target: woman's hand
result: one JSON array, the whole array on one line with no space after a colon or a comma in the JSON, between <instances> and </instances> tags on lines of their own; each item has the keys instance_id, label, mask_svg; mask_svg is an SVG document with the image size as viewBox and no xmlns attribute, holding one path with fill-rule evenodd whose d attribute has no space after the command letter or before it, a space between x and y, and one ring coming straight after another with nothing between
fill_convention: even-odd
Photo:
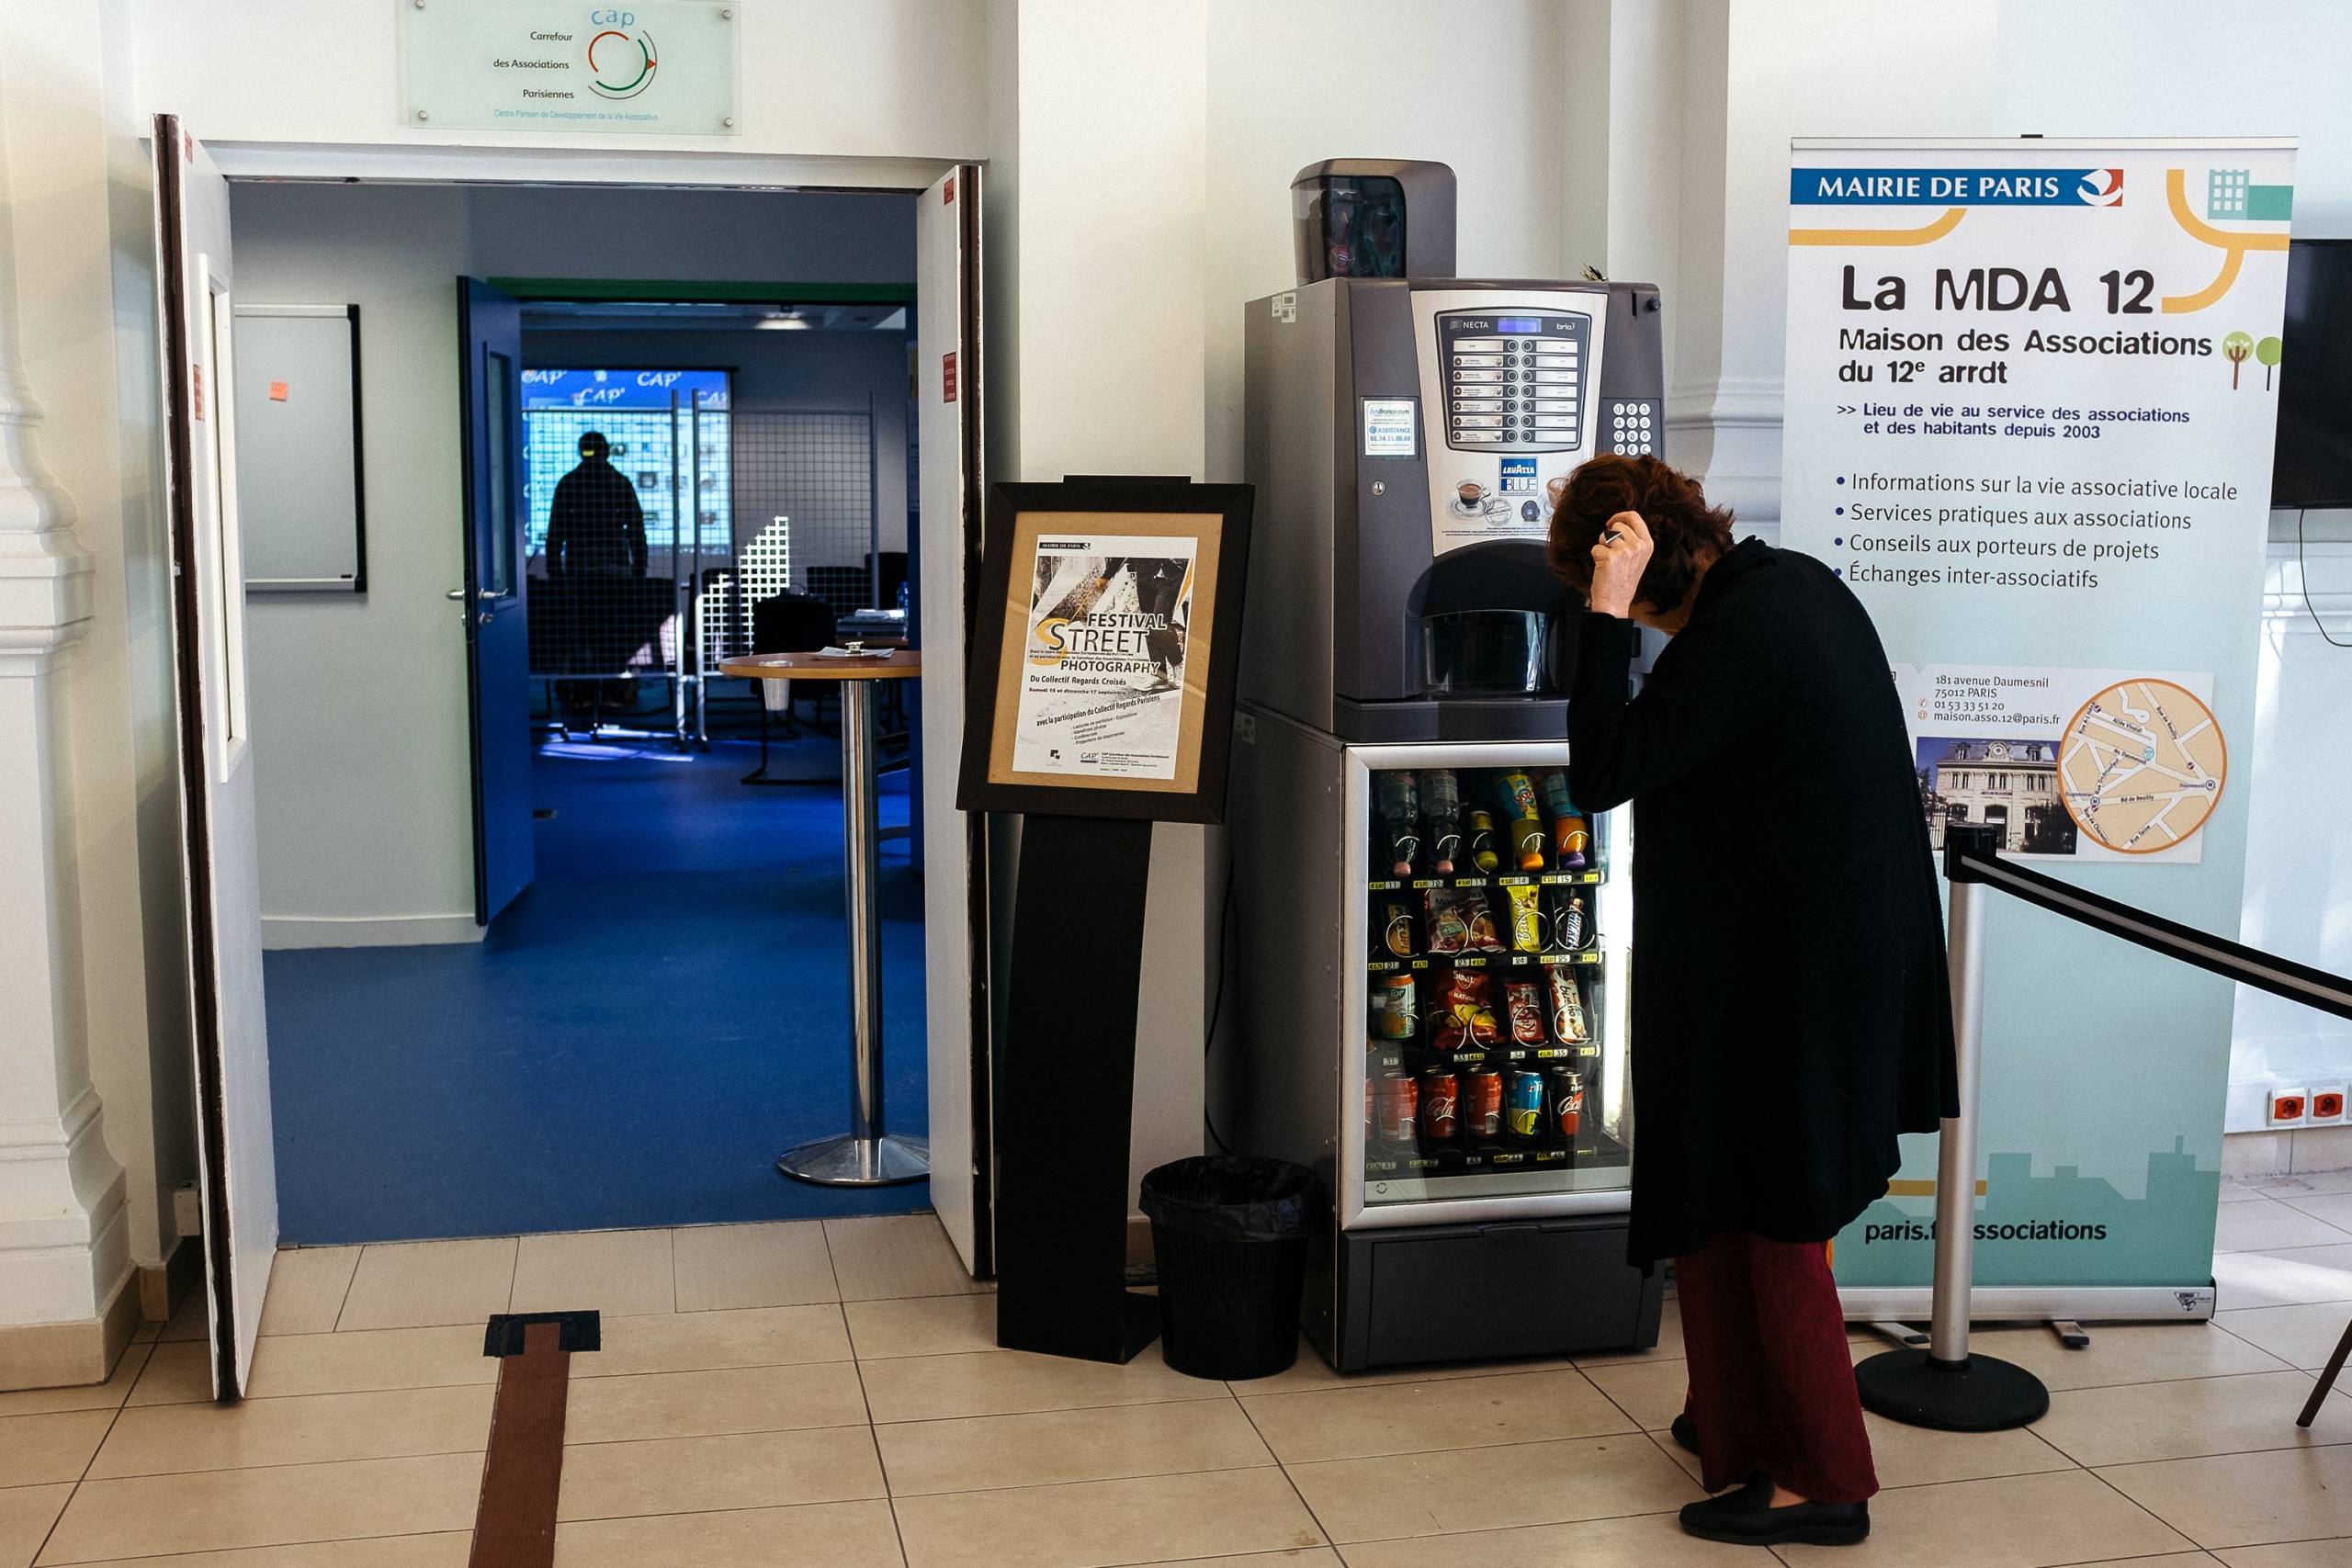
<instances>
[{"instance_id":1,"label":"woman's hand","mask_svg":"<svg viewBox=\"0 0 2352 1568\"><path fill-rule=\"evenodd\" d=\"M1640 582L1654 550L1654 542L1645 523L1637 512L1624 510L1611 516L1592 551L1594 573L1587 602L1591 612L1630 619Z\"/></svg>"}]
</instances>

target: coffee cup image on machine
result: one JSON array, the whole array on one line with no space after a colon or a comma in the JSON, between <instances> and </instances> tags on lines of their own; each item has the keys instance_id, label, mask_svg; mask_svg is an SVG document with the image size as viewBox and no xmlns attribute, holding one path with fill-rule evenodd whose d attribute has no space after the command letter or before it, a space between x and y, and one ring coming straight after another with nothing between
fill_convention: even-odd
<instances>
[{"instance_id":1,"label":"coffee cup image on machine","mask_svg":"<svg viewBox=\"0 0 2352 1568\"><path fill-rule=\"evenodd\" d=\"M1485 484L1474 478L1457 481L1453 509L1461 517L1504 517L1511 512L1512 502L1509 497L1489 491Z\"/></svg>"}]
</instances>

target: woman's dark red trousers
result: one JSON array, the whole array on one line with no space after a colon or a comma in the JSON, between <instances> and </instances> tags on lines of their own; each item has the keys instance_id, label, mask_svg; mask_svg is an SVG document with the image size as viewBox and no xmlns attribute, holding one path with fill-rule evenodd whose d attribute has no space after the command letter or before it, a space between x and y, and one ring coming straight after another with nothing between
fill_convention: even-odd
<instances>
[{"instance_id":1,"label":"woman's dark red trousers","mask_svg":"<svg viewBox=\"0 0 2352 1568\"><path fill-rule=\"evenodd\" d=\"M1713 1493L1745 1483L1757 1472L1811 1501L1832 1504L1862 1502L1878 1489L1839 1305L1824 1244L1776 1242L1747 1232L1717 1235L1703 1249L1675 1260L1690 1380L1689 1411L1697 1428L1705 1488Z\"/></svg>"}]
</instances>

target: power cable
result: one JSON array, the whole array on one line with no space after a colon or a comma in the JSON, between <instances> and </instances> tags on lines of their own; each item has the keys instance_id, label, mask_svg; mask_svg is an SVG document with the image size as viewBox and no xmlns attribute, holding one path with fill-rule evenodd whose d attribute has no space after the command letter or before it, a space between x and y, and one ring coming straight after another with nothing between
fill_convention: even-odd
<instances>
[{"instance_id":1,"label":"power cable","mask_svg":"<svg viewBox=\"0 0 2352 1568\"><path fill-rule=\"evenodd\" d=\"M1228 843L1226 860L1216 958L1216 987L1204 1032L1204 1062L1213 1054L1227 982L1234 928L1234 867ZM1207 1107L1207 1098L1204 1092L1203 1111L1204 1127L1219 1152L1228 1156L1233 1152L1215 1124Z\"/></svg>"},{"instance_id":2,"label":"power cable","mask_svg":"<svg viewBox=\"0 0 2352 1568\"><path fill-rule=\"evenodd\" d=\"M2304 523L2305 508L2299 508L2297 525L2299 584L2306 607L2322 637L2330 646L2341 649L2352 649L2352 641L2340 641L2330 633L2316 609L2311 595L2304 537Z\"/></svg>"}]
</instances>

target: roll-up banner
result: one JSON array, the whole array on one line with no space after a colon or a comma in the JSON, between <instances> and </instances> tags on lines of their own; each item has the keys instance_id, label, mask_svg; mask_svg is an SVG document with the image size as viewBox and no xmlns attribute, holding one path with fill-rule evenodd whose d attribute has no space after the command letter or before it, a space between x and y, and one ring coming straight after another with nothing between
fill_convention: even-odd
<instances>
[{"instance_id":1,"label":"roll-up banner","mask_svg":"<svg viewBox=\"0 0 2352 1568\"><path fill-rule=\"evenodd\" d=\"M1833 565L1872 614L1904 698L1922 809L1937 841L1951 820L1998 824L2004 848L2098 892L2233 938L2243 889L2262 579L2278 384L2294 146L2292 141L1799 141L1792 152L1782 543ZM2233 999L2230 983L2009 899L1988 914L1975 1264L1979 1315L2196 1315L2209 1311ZM1933 1251L1935 1139L1919 1137L1889 1192L1837 1240L1834 1268L1850 1311L1923 1314Z\"/></svg>"}]
</instances>

